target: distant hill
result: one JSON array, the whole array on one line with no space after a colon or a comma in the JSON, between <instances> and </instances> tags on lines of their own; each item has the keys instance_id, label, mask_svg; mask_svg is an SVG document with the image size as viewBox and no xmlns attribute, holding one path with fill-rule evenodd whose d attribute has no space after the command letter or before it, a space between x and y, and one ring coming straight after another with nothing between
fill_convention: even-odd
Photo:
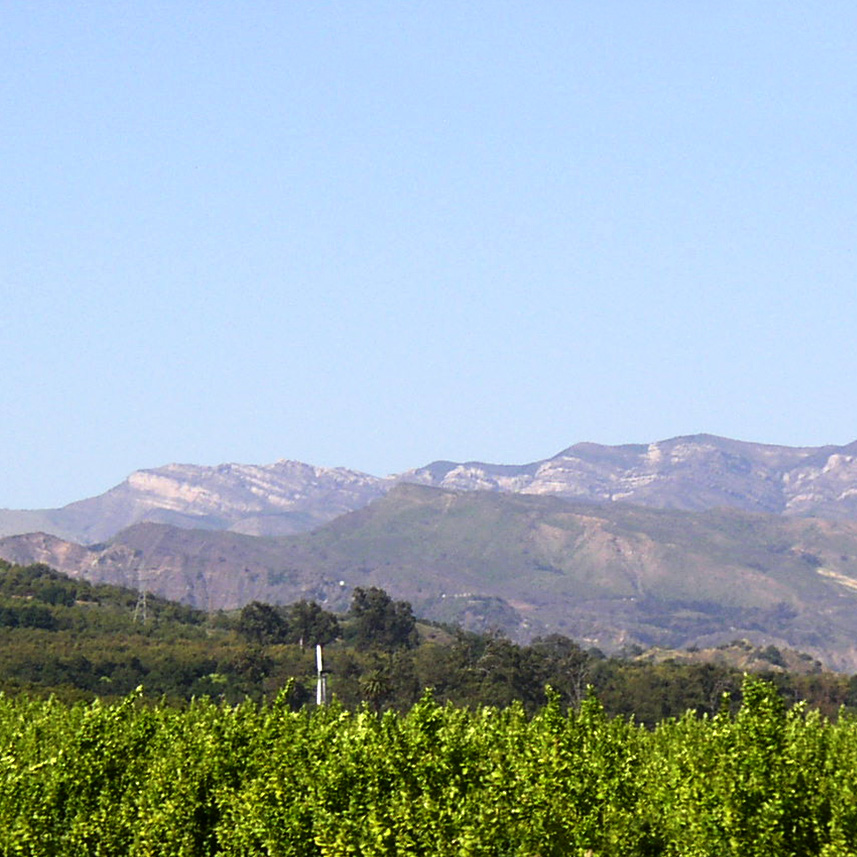
<instances>
[{"instance_id":1,"label":"distant hill","mask_svg":"<svg viewBox=\"0 0 857 857\"><path fill-rule=\"evenodd\" d=\"M276 539L142 523L125 530L103 545L82 547L42 534L0 539L0 556L18 563L44 562L75 576L135 586L206 609L237 606L254 599L284 603L308 596L335 610L346 608L354 586L378 585L413 603L417 613L439 620L458 621L475 630L500 629L523 641L541 633L559 632L610 652L634 644L672 647L709 646L745 637L755 645L797 648L838 669L857 670L857 522L793 517L722 508L696 513L619 504L575 504L557 497L482 491L459 492L402 483L375 502L308 533Z\"/></svg>"}]
</instances>

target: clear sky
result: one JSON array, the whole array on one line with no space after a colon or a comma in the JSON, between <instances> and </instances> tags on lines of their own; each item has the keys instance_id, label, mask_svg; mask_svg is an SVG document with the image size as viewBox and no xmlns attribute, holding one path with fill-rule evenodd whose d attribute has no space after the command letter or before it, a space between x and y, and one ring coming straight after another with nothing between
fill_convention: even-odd
<instances>
[{"instance_id":1,"label":"clear sky","mask_svg":"<svg viewBox=\"0 0 857 857\"><path fill-rule=\"evenodd\" d=\"M6 0L0 11L0 507L54 507L105 491L136 469L171 463L268 463L283 457L384 475L440 459L522 463L547 457L576 442L643 443L698 431L784 445L844 444L857 438L857 259L857 3L608 0L604 2L445 2L29 2Z\"/></svg>"}]
</instances>

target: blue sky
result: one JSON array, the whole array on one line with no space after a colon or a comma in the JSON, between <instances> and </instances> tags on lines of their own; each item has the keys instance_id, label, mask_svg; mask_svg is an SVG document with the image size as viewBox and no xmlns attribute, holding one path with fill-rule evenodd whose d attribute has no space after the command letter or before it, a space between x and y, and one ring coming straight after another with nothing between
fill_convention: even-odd
<instances>
[{"instance_id":1,"label":"blue sky","mask_svg":"<svg viewBox=\"0 0 857 857\"><path fill-rule=\"evenodd\" d=\"M0 507L50 507L103 492L135 469L170 463L267 463L283 457L385 475L441 458L516 463L545 458L578 441L631 444L699 432L788 445L844 444L857 438L855 238L857 234L857 6L852 2L365 2L1 3L0 8L0 342Z\"/></svg>"}]
</instances>

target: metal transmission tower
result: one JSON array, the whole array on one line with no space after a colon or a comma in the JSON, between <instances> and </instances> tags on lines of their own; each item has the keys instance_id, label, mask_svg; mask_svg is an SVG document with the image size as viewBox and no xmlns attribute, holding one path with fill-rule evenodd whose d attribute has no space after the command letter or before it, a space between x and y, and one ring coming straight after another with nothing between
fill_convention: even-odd
<instances>
[{"instance_id":1,"label":"metal transmission tower","mask_svg":"<svg viewBox=\"0 0 857 857\"><path fill-rule=\"evenodd\" d=\"M147 593L143 584L139 567L136 571L136 588L138 592L138 596L133 615L133 622L140 620L144 625L148 619L147 611Z\"/></svg>"},{"instance_id":2,"label":"metal transmission tower","mask_svg":"<svg viewBox=\"0 0 857 857\"><path fill-rule=\"evenodd\" d=\"M133 620L136 624L138 620L145 624L147 620L147 593L144 591L139 591L138 596L133 615Z\"/></svg>"}]
</instances>

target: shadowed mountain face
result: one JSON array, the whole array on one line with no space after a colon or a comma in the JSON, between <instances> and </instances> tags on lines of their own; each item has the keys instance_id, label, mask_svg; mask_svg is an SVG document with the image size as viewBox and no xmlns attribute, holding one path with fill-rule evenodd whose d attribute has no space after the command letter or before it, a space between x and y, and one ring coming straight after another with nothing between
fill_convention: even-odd
<instances>
[{"instance_id":1,"label":"shadowed mountain face","mask_svg":"<svg viewBox=\"0 0 857 857\"><path fill-rule=\"evenodd\" d=\"M455 492L403 483L372 504L306 534L271 539L142 523L124 531L105 545L83 547L41 534L0 539L0 556L16 562L45 562L72 575L140 587L205 608L234 607L255 599L278 603L311 597L333 609L346 609L354 586L381 585L395 597L409 599L419 614L481 630L498 628L521 640L556 631L609 651L630 643L679 647L712 644L739 638L804 650L835 668L857 670L857 522L838 522L719 509L700 513L619 505L569 503L556 497L492 492Z\"/></svg>"},{"instance_id":2,"label":"shadowed mountain face","mask_svg":"<svg viewBox=\"0 0 857 857\"><path fill-rule=\"evenodd\" d=\"M655 508L698 511L721 507L794 516L857 520L857 442L844 447L792 448L742 442L699 434L646 445L606 446L588 443L575 445L551 458L524 466L439 462L385 479L342 468L321 468L287 460L264 466L229 464L213 467L174 465L137 472L107 493L54 510L0 511L0 536L40 531L84 544L102 541L133 524L143 522L165 523L180 527L261 535L286 535L309 531L347 512L360 509L401 481L462 491L512 492L607 504L627 503Z\"/></svg>"}]
</instances>

